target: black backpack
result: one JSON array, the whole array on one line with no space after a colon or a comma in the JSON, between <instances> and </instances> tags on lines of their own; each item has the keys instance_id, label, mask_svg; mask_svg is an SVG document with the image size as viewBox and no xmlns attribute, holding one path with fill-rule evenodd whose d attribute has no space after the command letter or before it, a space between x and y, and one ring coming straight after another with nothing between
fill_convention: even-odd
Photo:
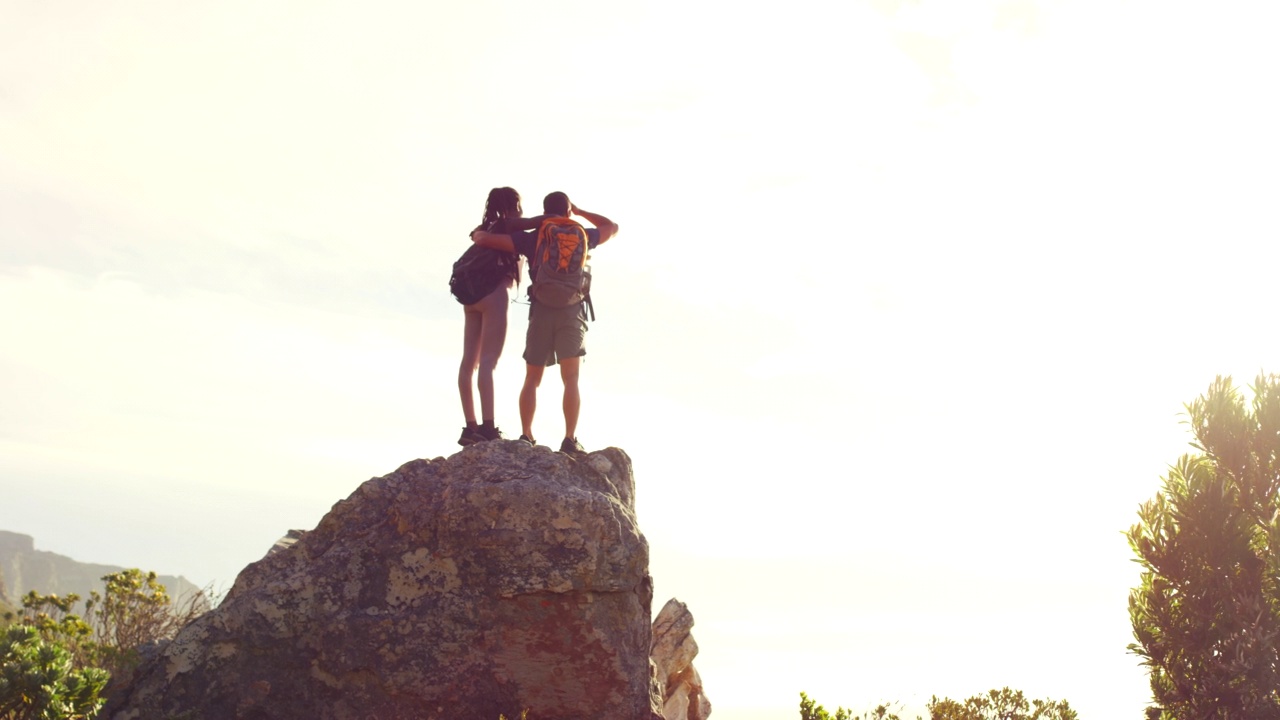
<instances>
[{"instance_id":1,"label":"black backpack","mask_svg":"<svg viewBox=\"0 0 1280 720\"><path fill-rule=\"evenodd\" d=\"M517 277L518 255L472 244L453 265L453 270L449 283L452 294L462 305L470 305L478 302L507 280Z\"/></svg>"}]
</instances>

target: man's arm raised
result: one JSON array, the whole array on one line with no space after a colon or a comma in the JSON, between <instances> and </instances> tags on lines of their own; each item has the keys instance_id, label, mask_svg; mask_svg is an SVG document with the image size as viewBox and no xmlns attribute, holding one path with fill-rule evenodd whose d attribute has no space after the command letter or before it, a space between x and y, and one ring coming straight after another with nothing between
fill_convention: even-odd
<instances>
[{"instance_id":1,"label":"man's arm raised","mask_svg":"<svg viewBox=\"0 0 1280 720\"><path fill-rule=\"evenodd\" d=\"M599 244L602 244L618 233L618 225L604 216L584 210L580 207L574 206L571 212L586 219L594 225L599 231Z\"/></svg>"}]
</instances>

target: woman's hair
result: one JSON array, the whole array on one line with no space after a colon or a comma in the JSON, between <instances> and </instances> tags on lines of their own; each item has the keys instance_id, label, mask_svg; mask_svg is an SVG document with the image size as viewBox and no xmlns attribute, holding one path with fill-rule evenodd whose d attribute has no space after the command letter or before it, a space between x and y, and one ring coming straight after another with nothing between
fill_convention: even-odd
<instances>
[{"instance_id":1,"label":"woman's hair","mask_svg":"<svg viewBox=\"0 0 1280 720\"><path fill-rule=\"evenodd\" d=\"M517 191L510 187L492 188L489 193L486 203L481 229L493 231L495 223L501 220L521 217L522 211L520 197Z\"/></svg>"},{"instance_id":2,"label":"woman's hair","mask_svg":"<svg viewBox=\"0 0 1280 720\"><path fill-rule=\"evenodd\" d=\"M522 214L521 200L517 191L510 187L492 188L487 198L482 223L477 229L500 233L509 233L506 220L520 218ZM521 255L502 252L495 252L496 260L504 270L506 275L514 279L518 286L521 281L523 261Z\"/></svg>"}]
</instances>

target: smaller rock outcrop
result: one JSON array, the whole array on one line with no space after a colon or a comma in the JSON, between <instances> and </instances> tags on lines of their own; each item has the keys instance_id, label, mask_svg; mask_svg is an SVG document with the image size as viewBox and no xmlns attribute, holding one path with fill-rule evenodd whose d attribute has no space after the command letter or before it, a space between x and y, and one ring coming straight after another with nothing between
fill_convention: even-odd
<instances>
[{"instance_id":1,"label":"smaller rock outcrop","mask_svg":"<svg viewBox=\"0 0 1280 720\"><path fill-rule=\"evenodd\" d=\"M286 535L277 540L268 551L265 557L269 557L277 553L282 552L290 548L307 533L305 530L297 529L291 529L287 531Z\"/></svg>"},{"instance_id":2,"label":"smaller rock outcrop","mask_svg":"<svg viewBox=\"0 0 1280 720\"><path fill-rule=\"evenodd\" d=\"M664 720L706 720L711 712L711 705L703 690L702 680L692 662L699 650L691 632L695 620L685 604L672 597L653 621L651 654L661 688Z\"/></svg>"}]
</instances>

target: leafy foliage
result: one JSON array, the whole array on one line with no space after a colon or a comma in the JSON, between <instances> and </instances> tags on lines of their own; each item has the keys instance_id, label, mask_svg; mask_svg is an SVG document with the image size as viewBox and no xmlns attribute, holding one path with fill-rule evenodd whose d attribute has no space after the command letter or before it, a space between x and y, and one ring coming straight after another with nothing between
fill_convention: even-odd
<instances>
[{"instance_id":1,"label":"leafy foliage","mask_svg":"<svg viewBox=\"0 0 1280 720\"><path fill-rule=\"evenodd\" d=\"M80 598L74 592L62 597L55 595L42 596L32 590L22 599L23 613L20 619L23 625L35 630L43 642L60 647L68 653L75 667L80 668L98 665L98 651L91 638L93 630L86 621L71 611Z\"/></svg>"},{"instance_id":2,"label":"leafy foliage","mask_svg":"<svg viewBox=\"0 0 1280 720\"><path fill-rule=\"evenodd\" d=\"M864 720L863 716L854 716L851 711L840 707L833 713L829 713L823 706L818 705L803 692L800 692L800 712L801 720ZM901 720L898 715L890 713L887 705L881 705L866 716L865 720Z\"/></svg>"},{"instance_id":3,"label":"leafy foliage","mask_svg":"<svg viewBox=\"0 0 1280 720\"><path fill-rule=\"evenodd\" d=\"M1008 687L968 698L962 703L946 698L939 700L935 695L928 705L931 720L1078 720L1077 715L1066 701L1038 700L1027 700L1021 691L1012 691ZM835 713L830 713L802 692L800 706L801 720L902 720L898 715L890 712L889 706L882 704L865 716L854 716L851 711L838 707Z\"/></svg>"},{"instance_id":4,"label":"leafy foliage","mask_svg":"<svg viewBox=\"0 0 1280 720\"><path fill-rule=\"evenodd\" d=\"M1154 718L1280 718L1280 671L1276 637L1280 636L1280 518L1276 494L1280 488L1280 377L1259 375L1254 385L1251 410L1228 378L1218 377L1205 395L1186 406L1198 454L1184 455L1168 472L1159 495L1139 508L1139 522L1125 534L1142 570L1139 586L1129 593L1129 610L1135 641L1129 648L1148 668L1155 705L1148 715Z\"/></svg>"},{"instance_id":5,"label":"leafy foliage","mask_svg":"<svg viewBox=\"0 0 1280 720\"><path fill-rule=\"evenodd\" d=\"M94 592L86 605L86 612L95 631L95 642L103 651L103 658L108 666L135 665L138 660L138 649L161 640L172 638L184 626L209 608L209 602L204 594L195 595L181 606L175 606L154 571L144 574L139 569L130 569L104 576L105 588L101 596Z\"/></svg>"},{"instance_id":6,"label":"leafy foliage","mask_svg":"<svg viewBox=\"0 0 1280 720\"><path fill-rule=\"evenodd\" d=\"M7 627L0 636L0 720L76 720L93 717L103 703L103 691L111 675L132 669L138 663L140 647L171 637L184 625L209 607L210 599L202 593L176 609L155 574L133 569L106 575L103 593L93 592L84 605L83 617L75 612L79 595L42 595L32 590L22 600L23 609L17 624Z\"/></svg>"},{"instance_id":7,"label":"leafy foliage","mask_svg":"<svg viewBox=\"0 0 1280 720\"><path fill-rule=\"evenodd\" d=\"M73 612L80 599L78 595L41 595L33 591L23 598L23 623L37 629L45 640L61 644L68 649L77 667L96 666L105 668L114 674L134 667L139 659L139 649L158 641L170 638L182 627L207 609L211 602L205 594L196 595L176 608L154 572L144 573L136 568L104 575L104 593L92 592L84 605L84 617Z\"/></svg>"},{"instance_id":8,"label":"leafy foliage","mask_svg":"<svg viewBox=\"0 0 1280 720\"><path fill-rule=\"evenodd\" d=\"M1000 690L990 690L987 694L970 697L962 703L946 698L939 700L935 695L927 706L930 713L930 720L1077 720L1077 715L1066 701L1040 700L1028 700L1021 691L1014 691L1006 687Z\"/></svg>"},{"instance_id":9,"label":"leafy foliage","mask_svg":"<svg viewBox=\"0 0 1280 720\"><path fill-rule=\"evenodd\" d=\"M69 651L58 643L45 640L37 628L21 625L14 625L5 629L0 636L0 720L76 720L93 717L104 703L101 694L109 678L105 670L91 667L75 668Z\"/></svg>"}]
</instances>

